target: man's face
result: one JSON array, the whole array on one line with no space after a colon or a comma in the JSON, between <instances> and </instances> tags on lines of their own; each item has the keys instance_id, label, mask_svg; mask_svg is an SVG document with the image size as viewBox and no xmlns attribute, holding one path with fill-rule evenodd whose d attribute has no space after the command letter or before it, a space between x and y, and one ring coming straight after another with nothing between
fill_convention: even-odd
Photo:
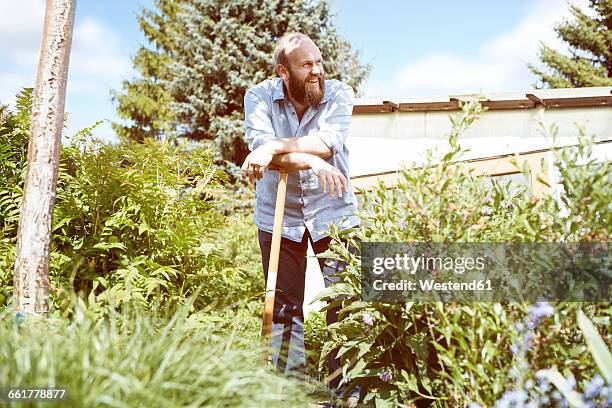
<instances>
[{"instance_id":1,"label":"man's face","mask_svg":"<svg viewBox=\"0 0 612 408\"><path fill-rule=\"evenodd\" d=\"M324 91L324 72L322 64L322 57L318 48L312 41L300 40L293 49L288 50L287 55L288 69L288 80L286 83L290 96L296 101L313 107L317 107L322 99Z\"/></svg>"}]
</instances>

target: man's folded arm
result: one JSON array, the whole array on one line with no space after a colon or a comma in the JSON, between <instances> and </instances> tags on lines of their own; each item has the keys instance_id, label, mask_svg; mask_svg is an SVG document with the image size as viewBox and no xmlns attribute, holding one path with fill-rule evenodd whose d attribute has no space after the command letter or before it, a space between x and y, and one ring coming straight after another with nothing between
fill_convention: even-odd
<instances>
[{"instance_id":1,"label":"man's folded arm","mask_svg":"<svg viewBox=\"0 0 612 408\"><path fill-rule=\"evenodd\" d=\"M348 86L344 86L333 99L327 102L331 106L322 118L322 124L319 129L311 132L307 135L299 137L281 138L266 140L265 145L273 155L298 152L311 154L319 157L323 159L327 159L343 149L349 129L354 101L354 95L352 89Z\"/></svg>"},{"instance_id":2,"label":"man's folded arm","mask_svg":"<svg viewBox=\"0 0 612 408\"><path fill-rule=\"evenodd\" d=\"M264 145L274 155L297 152L302 153L312 154L322 158L326 158L331 157L332 153L331 148L323 142L322 138L315 135L309 135L301 137L287 138L281 138L276 136L270 119L270 109L264 101L252 92L247 92L244 99L245 109L245 125L246 129L245 136L250 152Z\"/></svg>"},{"instance_id":3,"label":"man's folded arm","mask_svg":"<svg viewBox=\"0 0 612 408\"><path fill-rule=\"evenodd\" d=\"M311 132L307 135L298 137L281 137L275 135L270 118L270 107L256 95L250 92L245 95L246 129L245 135L251 152L260 147L265 148L269 153L275 156L290 153L301 153L310 154L326 160L343 148L349 128L354 98L352 89L346 85L330 102L331 107L322 119L323 123L319 129Z\"/></svg>"},{"instance_id":4,"label":"man's folded arm","mask_svg":"<svg viewBox=\"0 0 612 408\"><path fill-rule=\"evenodd\" d=\"M309 135L305 136L288 138L280 138L266 141L265 145L274 156L292 153L302 153L316 156L325 159L332 156L332 151L329 146L326 145L321 138L315 135Z\"/></svg>"},{"instance_id":5,"label":"man's folded arm","mask_svg":"<svg viewBox=\"0 0 612 408\"><path fill-rule=\"evenodd\" d=\"M317 159L316 155L305 153L296 152L292 153L287 153L275 155L272 160L269 167L275 170L281 168L289 172L295 172L301 170L311 169L313 164L313 160Z\"/></svg>"}]
</instances>

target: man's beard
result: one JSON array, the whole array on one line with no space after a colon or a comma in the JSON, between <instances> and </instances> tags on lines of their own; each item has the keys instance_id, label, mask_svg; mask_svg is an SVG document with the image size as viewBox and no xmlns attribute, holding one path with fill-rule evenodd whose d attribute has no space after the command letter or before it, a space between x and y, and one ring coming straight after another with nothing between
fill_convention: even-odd
<instances>
[{"instance_id":1,"label":"man's beard","mask_svg":"<svg viewBox=\"0 0 612 408\"><path fill-rule=\"evenodd\" d=\"M318 83L311 83L304 81L297 80L297 76L290 71L289 74L289 93L293 99L299 102L312 107L318 107L323 97L324 91L324 78L323 74L316 77L318 79ZM311 77L306 79L311 79Z\"/></svg>"}]
</instances>

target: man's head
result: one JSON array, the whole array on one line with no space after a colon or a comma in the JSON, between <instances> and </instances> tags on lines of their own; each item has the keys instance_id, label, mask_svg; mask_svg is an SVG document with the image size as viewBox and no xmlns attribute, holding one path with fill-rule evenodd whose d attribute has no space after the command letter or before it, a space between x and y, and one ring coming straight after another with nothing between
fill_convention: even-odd
<instances>
[{"instance_id":1,"label":"man's head","mask_svg":"<svg viewBox=\"0 0 612 408\"><path fill-rule=\"evenodd\" d=\"M323 96L324 90L324 73L321 52L314 42L304 34L295 32L286 34L280 38L274 52L277 74L282 78L291 98L300 103L314 107L318 106Z\"/></svg>"}]
</instances>

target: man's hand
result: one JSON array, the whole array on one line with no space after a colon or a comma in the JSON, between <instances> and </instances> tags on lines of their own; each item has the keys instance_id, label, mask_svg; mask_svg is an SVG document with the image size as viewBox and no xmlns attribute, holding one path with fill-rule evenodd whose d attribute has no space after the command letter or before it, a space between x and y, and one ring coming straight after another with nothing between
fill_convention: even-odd
<instances>
[{"instance_id":1,"label":"man's hand","mask_svg":"<svg viewBox=\"0 0 612 408\"><path fill-rule=\"evenodd\" d=\"M338 197L342 197L342 191L348 192L349 191L347 179L345 177L338 169L319 157L313 156L310 161L310 166L314 173L318 176L324 192L326 192L329 188L329 198L333 197L333 193L336 192Z\"/></svg>"},{"instance_id":2,"label":"man's hand","mask_svg":"<svg viewBox=\"0 0 612 408\"><path fill-rule=\"evenodd\" d=\"M252 183L255 179L259 180L263 177L265 169L270 163L273 157L272 151L264 144L253 151L247 156L241 168L241 170L243 177L248 177Z\"/></svg>"}]
</instances>

